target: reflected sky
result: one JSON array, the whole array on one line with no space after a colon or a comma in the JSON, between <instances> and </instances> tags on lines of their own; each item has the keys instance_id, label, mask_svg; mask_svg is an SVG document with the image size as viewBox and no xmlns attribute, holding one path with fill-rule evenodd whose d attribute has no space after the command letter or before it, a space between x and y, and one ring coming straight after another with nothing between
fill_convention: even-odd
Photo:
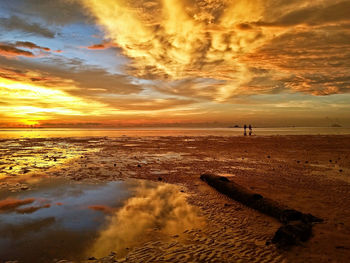
<instances>
[{"instance_id":1,"label":"reflected sky","mask_svg":"<svg viewBox=\"0 0 350 263\"><path fill-rule=\"evenodd\" d=\"M86 140L82 141L76 140L65 141L57 139L56 140L32 139L26 139L7 140L2 140L0 144L0 180L9 176L16 176L20 175L22 176L34 172L48 171L47 169L54 166L61 165L71 158L80 156L88 151L98 151L98 141L90 140L92 141ZM90 144L93 144L94 149L93 150Z\"/></svg>"},{"instance_id":2,"label":"reflected sky","mask_svg":"<svg viewBox=\"0 0 350 263\"><path fill-rule=\"evenodd\" d=\"M97 184L79 183L73 183L68 181L55 179L47 179L41 181L39 184L32 186L32 190L19 193L11 193L5 190L1 191L0 198L0 221L1 241L0 258L8 260L14 259L23 261L32 262L37 260L43 262L46 260L64 256L73 257L82 256L76 251L82 251L88 243L92 242L97 230L103 223L105 219L105 214L90 208L90 206L101 205L116 208L120 207L125 199L129 197L130 193L128 189L123 182L113 182ZM29 242L31 249L27 248ZM12 203L12 205L6 205L6 203Z\"/></svg>"},{"instance_id":3,"label":"reflected sky","mask_svg":"<svg viewBox=\"0 0 350 263\"><path fill-rule=\"evenodd\" d=\"M187 204L185 195L174 185L136 180L107 182L103 183L79 183L60 179L46 178L33 185L30 190L18 193L14 193L3 189L0 193L0 260L20 260L20 262L49 262L55 259L64 259L77 260L86 259L90 256L105 256L114 251L121 256L126 252L125 248L139 245L150 236L164 238L168 235L182 232L183 230L199 226L202 222L195 209Z\"/></svg>"}]
</instances>

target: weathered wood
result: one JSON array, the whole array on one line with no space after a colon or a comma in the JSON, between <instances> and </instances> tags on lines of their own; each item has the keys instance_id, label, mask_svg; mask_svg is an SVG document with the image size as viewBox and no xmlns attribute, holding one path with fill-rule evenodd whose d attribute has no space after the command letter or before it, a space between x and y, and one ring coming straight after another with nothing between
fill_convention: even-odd
<instances>
[{"instance_id":1,"label":"weathered wood","mask_svg":"<svg viewBox=\"0 0 350 263\"><path fill-rule=\"evenodd\" d=\"M311 236L312 223L317 222L322 222L323 220L310 214L305 214L299 211L292 209L273 200L265 197L246 188L241 186L225 177L212 174L203 174L199 177L220 192L237 201L260 212L275 218L284 224L276 233L272 241L281 245L292 245L297 243L300 241L307 241Z\"/></svg>"}]
</instances>

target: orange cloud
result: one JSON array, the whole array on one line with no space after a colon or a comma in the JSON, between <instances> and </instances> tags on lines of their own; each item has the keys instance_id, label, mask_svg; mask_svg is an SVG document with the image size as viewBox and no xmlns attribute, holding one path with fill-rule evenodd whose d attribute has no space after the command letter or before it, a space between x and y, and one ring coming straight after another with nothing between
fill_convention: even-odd
<instances>
[{"instance_id":1,"label":"orange cloud","mask_svg":"<svg viewBox=\"0 0 350 263\"><path fill-rule=\"evenodd\" d=\"M86 47L89 49L106 49L106 45L104 44L95 44L90 46Z\"/></svg>"},{"instance_id":2,"label":"orange cloud","mask_svg":"<svg viewBox=\"0 0 350 263\"><path fill-rule=\"evenodd\" d=\"M109 42L103 42L105 43L95 44L87 47L87 49L96 50L100 50L107 49L112 47L116 47L115 46L113 43Z\"/></svg>"}]
</instances>

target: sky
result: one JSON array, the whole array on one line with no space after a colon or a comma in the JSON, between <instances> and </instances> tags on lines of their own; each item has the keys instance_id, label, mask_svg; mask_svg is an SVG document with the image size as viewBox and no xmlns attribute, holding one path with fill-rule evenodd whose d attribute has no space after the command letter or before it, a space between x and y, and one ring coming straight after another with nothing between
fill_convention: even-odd
<instances>
[{"instance_id":1,"label":"sky","mask_svg":"<svg viewBox=\"0 0 350 263\"><path fill-rule=\"evenodd\" d=\"M255 126L329 126L335 124L350 127L350 0L230 0L15 0L0 0L0 127L113 127L136 126L197 126L222 127L238 124L251 123Z\"/></svg>"}]
</instances>

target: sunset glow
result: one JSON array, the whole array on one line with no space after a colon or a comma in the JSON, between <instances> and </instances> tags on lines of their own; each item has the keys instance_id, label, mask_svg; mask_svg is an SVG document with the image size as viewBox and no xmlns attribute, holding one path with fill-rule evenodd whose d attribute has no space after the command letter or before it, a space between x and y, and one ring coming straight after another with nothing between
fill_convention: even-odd
<instances>
[{"instance_id":1,"label":"sunset glow","mask_svg":"<svg viewBox=\"0 0 350 263\"><path fill-rule=\"evenodd\" d=\"M13 119L13 120L25 125L37 125L44 121L60 116L71 116L98 115L102 115L105 110L103 103L94 102L92 103L86 100L70 95L63 91L35 85L23 82L12 81L8 79L0 78L0 95L2 98L6 98L7 106L0 106L0 112L4 118Z\"/></svg>"},{"instance_id":2,"label":"sunset glow","mask_svg":"<svg viewBox=\"0 0 350 263\"><path fill-rule=\"evenodd\" d=\"M350 48L349 17L347 11L350 7L349 1L340 0L329 2L318 0L312 2L259 0L220 1L204 0L193 1L157 0L146 1L112 0L59 0L51 2L50 1L5 1L0 4L0 73L0 126L7 127L28 125L43 126L78 125L118 127L125 125L161 125L169 123L180 125L194 124L225 127L231 124L247 121L262 126L306 125L317 126L329 126L335 123L350 126L350 85L349 60ZM58 8L63 15L58 16Z\"/></svg>"}]
</instances>

